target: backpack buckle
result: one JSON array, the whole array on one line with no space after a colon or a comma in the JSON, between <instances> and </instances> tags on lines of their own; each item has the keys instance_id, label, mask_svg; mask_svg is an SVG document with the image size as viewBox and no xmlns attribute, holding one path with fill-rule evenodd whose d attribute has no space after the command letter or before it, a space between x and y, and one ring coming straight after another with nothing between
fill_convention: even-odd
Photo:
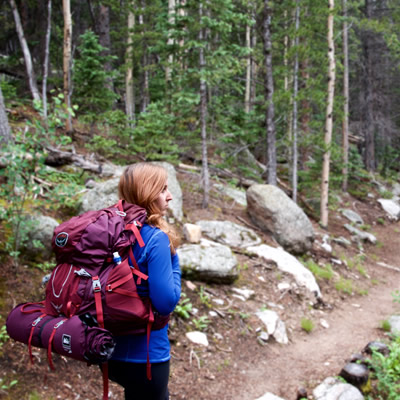
<instances>
[{"instance_id":1,"label":"backpack buckle","mask_svg":"<svg viewBox=\"0 0 400 400\"><path fill-rule=\"evenodd\" d=\"M135 226L139 228L143 227L142 226L142 224L138 221L135 220L134 223Z\"/></svg>"},{"instance_id":2,"label":"backpack buckle","mask_svg":"<svg viewBox=\"0 0 400 400\"><path fill-rule=\"evenodd\" d=\"M65 321L66 323L66 319L59 321L53 328L53 329L57 329L63 324L64 324Z\"/></svg>"},{"instance_id":3,"label":"backpack buckle","mask_svg":"<svg viewBox=\"0 0 400 400\"><path fill-rule=\"evenodd\" d=\"M40 316L32 322L32 327L34 327L41 321L43 317L41 316Z\"/></svg>"},{"instance_id":4,"label":"backpack buckle","mask_svg":"<svg viewBox=\"0 0 400 400\"><path fill-rule=\"evenodd\" d=\"M98 277L94 277L93 280L93 291L96 292L100 292L101 290L101 286L100 279Z\"/></svg>"}]
</instances>

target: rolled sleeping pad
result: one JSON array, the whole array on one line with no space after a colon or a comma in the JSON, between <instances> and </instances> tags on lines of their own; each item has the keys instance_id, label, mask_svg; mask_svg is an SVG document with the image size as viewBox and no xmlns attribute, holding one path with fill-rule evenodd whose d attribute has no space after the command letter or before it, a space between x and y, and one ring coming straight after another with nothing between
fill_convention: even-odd
<instances>
[{"instance_id":1,"label":"rolled sleeping pad","mask_svg":"<svg viewBox=\"0 0 400 400\"><path fill-rule=\"evenodd\" d=\"M7 318L6 325L8 335L15 340L27 344L31 354L31 346L48 349L48 356L50 365L52 368L51 352L53 352L78 360L87 362L91 364L98 364L106 362L111 358L115 347L115 342L112 334L107 330L93 325L91 315L74 316L67 318L62 316L58 317L51 316L44 313L44 305L41 303L23 303L15 307L9 314Z\"/></svg>"}]
</instances>

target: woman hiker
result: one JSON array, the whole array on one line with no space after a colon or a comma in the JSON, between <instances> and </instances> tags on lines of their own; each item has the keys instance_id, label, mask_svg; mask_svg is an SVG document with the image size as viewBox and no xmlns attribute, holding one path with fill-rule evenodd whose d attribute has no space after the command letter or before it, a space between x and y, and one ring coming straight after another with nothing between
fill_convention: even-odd
<instances>
[{"instance_id":1,"label":"woman hiker","mask_svg":"<svg viewBox=\"0 0 400 400\"><path fill-rule=\"evenodd\" d=\"M163 218L167 211L168 203L172 200L172 196L168 189L167 173L165 169L158 165L144 162L131 165L126 168L120 179L118 189L120 199L145 208L147 212L147 220L140 230L145 246L141 248L137 242L133 246L133 254L141 272L148 275L148 281L143 280L137 286L137 290L140 296L149 297L154 311L163 316L169 315L175 308L179 300L181 291L181 273L176 249L179 243L179 238L176 232ZM169 396L168 389L170 362L170 345L168 337L168 325L159 330L151 330L149 348L146 334L120 336L116 337L116 347L112 358L109 362L109 378L124 387L126 400L168 400ZM151 365L151 380L148 379L146 372L148 351Z\"/></svg>"}]
</instances>

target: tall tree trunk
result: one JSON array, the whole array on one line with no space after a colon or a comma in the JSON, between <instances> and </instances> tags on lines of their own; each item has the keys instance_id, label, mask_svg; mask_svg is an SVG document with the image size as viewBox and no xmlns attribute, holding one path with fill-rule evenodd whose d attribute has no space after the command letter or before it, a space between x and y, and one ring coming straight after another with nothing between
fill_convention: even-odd
<instances>
[{"instance_id":1,"label":"tall tree trunk","mask_svg":"<svg viewBox=\"0 0 400 400\"><path fill-rule=\"evenodd\" d=\"M31 56L27 42L25 38L24 32L22 26L20 16L16 5L15 0L9 0L12 10L19 40L23 53L24 57L30 90L33 98L36 101L40 101L40 97L38 89Z\"/></svg>"},{"instance_id":2,"label":"tall tree trunk","mask_svg":"<svg viewBox=\"0 0 400 400\"><path fill-rule=\"evenodd\" d=\"M342 0L343 14L344 19L343 22L343 96L344 100L343 111L342 134L342 149L343 163L342 176L343 174L342 190L346 192L348 185L348 167L349 145L349 74L349 65L348 42L348 35L347 12L347 0Z\"/></svg>"},{"instance_id":3,"label":"tall tree trunk","mask_svg":"<svg viewBox=\"0 0 400 400\"><path fill-rule=\"evenodd\" d=\"M1 87L0 85L0 144L7 144L13 141L12 139L10 127L9 125L7 116L3 97Z\"/></svg>"},{"instance_id":4,"label":"tall tree trunk","mask_svg":"<svg viewBox=\"0 0 400 400\"><path fill-rule=\"evenodd\" d=\"M67 109L69 110L71 107L71 103L70 99L71 95L71 60L72 38L72 24L70 4L70 0L63 0L64 31L63 56L63 68L64 86L63 91L64 95L64 99ZM72 125L71 116L69 112L66 123L66 130L71 133L72 130Z\"/></svg>"},{"instance_id":5,"label":"tall tree trunk","mask_svg":"<svg viewBox=\"0 0 400 400\"><path fill-rule=\"evenodd\" d=\"M45 42L45 54L43 66L43 72L42 91L43 111L43 115L46 125L47 123L47 80L48 76L49 58L49 48L51 33L51 18L52 4L52 0L48 0L47 5L47 26Z\"/></svg>"},{"instance_id":6,"label":"tall tree trunk","mask_svg":"<svg viewBox=\"0 0 400 400\"><path fill-rule=\"evenodd\" d=\"M149 72L147 67L148 63L148 52L147 45L146 41L144 37L145 36L144 29L144 13L146 5L145 0L141 0L141 13L139 16L139 25L141 25L142 31L143 40L143 44L142 48L143 50L142 63L142 68L143 74L142 72L141 89L141 100L140 105L141 103L140 110L141 112L145 112L149 104Z\"/></svg>"},{"instance_id":7,"label":"tall tree trunk","mask_svg":"<svg viewBox=\"0 0 400 400\"><path fill-rule=\"evenodd\" d=\"M249 113L250 109L250 98L251 76L251 53L249 52L247 56L246 65L246 72L245 93L245 113ZM251 27L247 23L246 28L246 39L245 37L246 45L247 49L250 50L251 46Z\"/></svg>"},{"instance_id":8,"label":"tall tree trunk","mask_svg":"<svg viewBox=\"0 0 400 400\"><path fill-rule=\"evenodd\" d=\"M328 78L328 85L327 102L325 126L325 149L323 159L321 193L321 223L322 227L328 227L328 208L329 186L330 154L330 148L332 139L333 121L333 106L334 100L335 78L336 73L335 69L335 65L334 32L333 26L334 24L334 0L328 0L329 5L328 28L328 33L327 37L328 45L328 57L329 61Z\"/></svg>"},{"instance_id":9,"label":"tall tree trunk","mask_svg":"<svg viewBox=\"0 0 400 400\"><path fill-rule=\"evenodd\" d=\"M271 28L271 15L270 0L264 0L263 33L264 50L265 72L265 98L267 106L266 115L267 147L267 174L268 172L267 180L268 184L275 185L277 184L277 171L276 148L275 141L276 143L276 135L274 119L274 112L275 114L273 97L274 93L273 73L272 62L272 48L270 26Z\"/></svg>"},{"instance_id":10,"label":"tall tree trunk","mask_svg":"<svg viewBox=\"0 0 400 400\"><path fill-rule=\"evenodd\" d=\"M202 150L202 173L203 195L202 207L207 208L209 204L209 176L207 146L207 87L205 79L203 77L203 73L206 65L204 52L204 48L202 45L199 50L200 85L200 124L201 128ZM199 37L199 42L201 43L206 42L207 38L203 33L203 28L200 26ZM202 23L203 11L203 6L200 1L199 8L199 12L200 24Z\"/></svg>"},{"instance_id":11,"label":"tall tree trunk","mask_svg":"<svg viewBox=\"0 0 400 400\"><path fill-rule=\"evenodd\" d=\"M298 116L298 103L297 99L298 93L298 82L299 60L298 51L299 39L298 37L300 14L299 0L296 1L295 20L295 44L296 50L294 66L293 79L293 130L292 153L292 198L294 202L297 202L298 176L298 148L297 144L298 130L297 126Z\"/></svg>"},{"instance_id":12,"label":"tall tree trunk","mask_svg":"<svg viewBox=\"0 0 400 400\"><path fill-rule=\"evenodd\" d=\"M128 35L127 39L126 62L127 67L125 79L126 92L125 105L126 113L128 120L134 122L135 118L135 103L133 75L133 31L135 24L135 15L133 11L134 3L132 1L128 16Z\"/></svg>"},{"instance_id":13,"label":"tall tree trunk","mask_svg":"<svg viewBox=\"0 0 400 400\"><path fill-rule=\"evenodd\" d=\"M97 29L99 37L99 43L105 50L101 53L105 56L109 56L111 47L110 30L110 8L104 4L100 3L99 8L99 14L97 22ZM105 71L110 72L112 71L112 66L111 62L108 58L104 65ZM115 89L114 88L113 82L110 74L107 80L107 87L111 90Z\"/></svg>"},{"instance_id":14,"label":"tall tree trunk","mask_svg":"<svg viewBox=\"0 0 400 400\"><path fill-rule=\"evenodd\" d=\"M256 93L257 71L257 64L254 58L254 50L251 56L251 75L250 96L250 105L253 106L255 102L256 98ZM251 30L251 47L252 49L256 49L257 45L257 37L256 30L254 26L256 24L254 24ZM255 20L254 11L253 13L253 20Z\"/></svg>"},{"instance_id":15,"label":"tall tree trunk","mask_svg":"<svg viewBox=\"0 0 400 400\"><path fill-rule=\"evenodd\" d=\"M365 166L368 171L374 171L376 166L375 163L375 147L373 99L372 58L372 43L371 32L367 29L362 34L362 44L364 61L363 66L363 78L362 83L363 102L362 113L362 127L365 139L365 147L364 160ZM371 4L370 0L365 0L365 11L367 20L371 18Z\"/></svg>"},{"instance_id":16,"label":"tall tree trunk","mask_svg":"<svg viewBox=\"0 0 400 400\"><path fill-rule=\"evenodd\" d=\"M175 6L176 8L175 0L168 0L168 22L170 26L169 29L167 42L169 51L171 50L171 47L174 43L174 39L172 38L171 31L171 27L175 25ZM171 66L173 62L173 56L171 52L168 56L168 63L166 69L166 79L167 83L170 82L171 78Z\"/></svg>"}]
</instances>

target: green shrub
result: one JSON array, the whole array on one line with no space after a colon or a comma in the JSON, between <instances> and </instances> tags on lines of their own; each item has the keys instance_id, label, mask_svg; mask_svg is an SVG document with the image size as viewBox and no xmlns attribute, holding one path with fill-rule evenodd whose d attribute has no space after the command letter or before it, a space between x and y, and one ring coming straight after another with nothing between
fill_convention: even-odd
<instances>
[{"instance_id":1,"label":"green shrub","mask_svg":"<svg viewBox=\"0 0 400 400\"><path fill-rule=\"evenodd\" d=\"M387 357L378 351L372 348L373 353L370 363L371 364L372 378L376 380L376 385L373 399L397 400L400 398L400 339L398 336L389 346L390 353Z\"/></svg>"}]
</instances>

